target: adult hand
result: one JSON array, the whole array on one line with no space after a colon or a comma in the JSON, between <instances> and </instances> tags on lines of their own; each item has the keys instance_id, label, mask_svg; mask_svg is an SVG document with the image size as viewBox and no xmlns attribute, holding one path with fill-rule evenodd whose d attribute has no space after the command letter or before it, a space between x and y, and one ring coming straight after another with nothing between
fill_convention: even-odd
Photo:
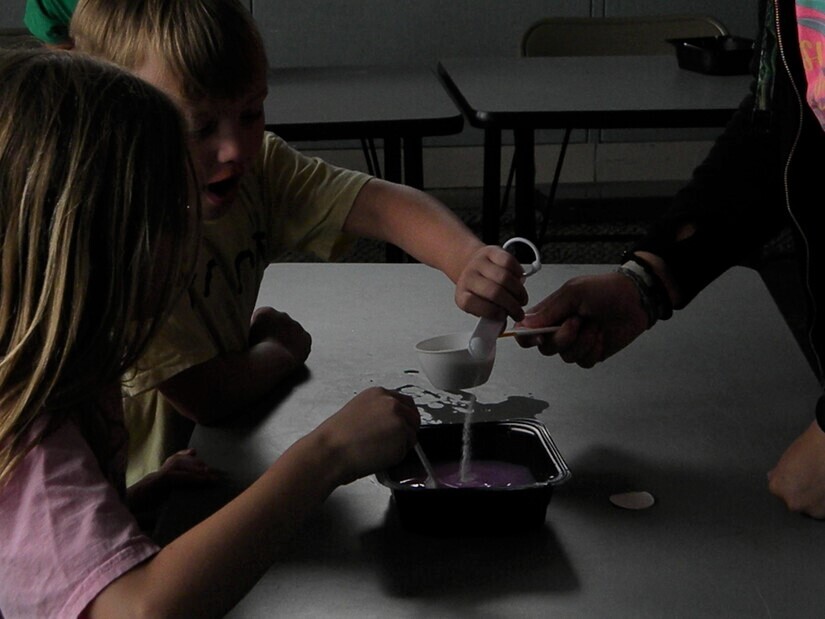
<instances>
[{"instance_id":1,"label":"adult hand","mask_svg":"<svg viewBox=\"0 0 825 619\"><path fill-rule=\"evenodd\" d=\"M488 245L479 248L470 257L456 282L455 301L459 308L472 314L489 318L502 318L509 316L519 321L524 315L523 307L529 299L524 285L525 280L522 266L515 257L502 248Z\"/></svg>"},{"instance_id":2,"label":"adult hand","mask_svg":"<svg viewBox=\"0 0 825 619\"><path fill-rule=\"evenodd\" d=\"M417 433L421 418L411 397L379 387L373 387L361 392L336 413L319 426L313 433L330 455L330 464L338 469L338 485L345 484L393 465L400 461L417 441Z\"/></svg>"},{"instance_id":3,"label":"adult hand","mask_svg":"<svg viewBox=\"0 0 825 619\"><path fill-rule=\"evenodd\" d=\"M770 492L780 498L792 512L800 512L819 519L825 518L825 434L815 420L786 450L774 468L768 474L768 485Z\"/></svg>"},{"instance_id":4,"label":"adult hand","mask_svg":"<svg viewBox=\"0 0 825 619\"><path fill-rule=\"evenodd\" d=\"M560 329L554 333L517 338L522 347L537 347L543 355L559 354L564 361L588 368L618 352L648 328L648 317L641 305L638 291L634 283L624 275L614 272L605 274L573 277L534 307L526 311L525 317L517 326L527 328L536 328L559 325Z\"/></svg>"}]
</instances>

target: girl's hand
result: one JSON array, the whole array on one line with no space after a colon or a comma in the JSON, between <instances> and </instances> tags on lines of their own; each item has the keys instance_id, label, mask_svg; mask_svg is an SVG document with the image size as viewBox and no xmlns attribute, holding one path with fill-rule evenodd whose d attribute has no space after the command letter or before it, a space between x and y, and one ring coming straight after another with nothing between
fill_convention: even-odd
<instances>
[{"instance_id":1,"label":"girl's hand","mask_svg":"<svg viewBox=\"0 0 825 619\"><path fill-rule=\"evenodd\" d=\"M455 299L456 303L461 309L477 316L499 319L509 316L517 321L522 319L524 315L523 307L529 299L524 284L523 268L515 257L500 247L488 245L475 250L466 264L456 284Z\"/></svg>"},{"instance_id":2,"label":"girl's hand","mask_svg":"<svg viewBox=\"0 0 825 619\"><path fill-rule=\"evenodd\" d=\"M410 397L379 387L366 389L356 396L339 411L319 426L310 436L319 441L322 450L328 454L331 466L336 469L337 486L345 484L398 463L415 444L420 421L418 410Z\"/></svg>"},{"instance_id":3,"label":"girl's hand","mask_svg":"<svg viewBox=\"0 0 825 619\"><path fill-rule=\"evenodd\" d=\"M249 334L249 343L251 347L266 341L281 348L285 358L290 361L295 368L304 363L308 357L311 349L311 337L298 322L294 320L286 313L278 311L271 307L260 307L255 310L252 316Z\"/></svg>"}]
</instances>

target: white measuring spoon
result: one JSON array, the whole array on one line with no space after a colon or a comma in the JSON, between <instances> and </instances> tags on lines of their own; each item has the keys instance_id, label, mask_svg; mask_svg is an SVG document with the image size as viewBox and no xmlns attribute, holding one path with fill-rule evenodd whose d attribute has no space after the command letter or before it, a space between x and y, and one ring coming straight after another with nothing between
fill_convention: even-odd
<instances>
[{"instance_id":1,"label":"white measuring spoon","mask_svg":"<svg viewBox=\"0 0 825 619\"><path fill-rule=\"evenodd\" d=\"M501 320L481 318L478 322L470 337L468 348L471 357L478 359L487 359L495 353L496 340L502 332L506 324L506 318ZM528 277L541 270L541 261L539 249L530 240L520 237L514 237L505 242L502 247L506 250L511 246L517 243L525 244L531 249L534 255L534 261L524 269L524 276Z\"/></svg>"}]
</instances>

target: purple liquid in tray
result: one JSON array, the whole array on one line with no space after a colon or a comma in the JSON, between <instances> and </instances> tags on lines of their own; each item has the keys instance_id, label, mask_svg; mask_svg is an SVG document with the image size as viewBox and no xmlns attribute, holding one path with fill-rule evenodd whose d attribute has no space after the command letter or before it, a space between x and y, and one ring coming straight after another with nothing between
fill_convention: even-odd
<instances>
[{"instance_id":1,"label":"purple liquid in tray","mask_svg":"<svg viewBox=\"0 0 825 619\"><path fill-rule=\"evenodd\" d=\"M433 467L437 481L442 486L452 488L505 488L529 486L537 481L528 467L508 462L493 460L472 460L469 464L464 480L461 479L459 462L434 463ZM414 487L424 487L425 475L400 481L403 486Z\"/></svg>"}]
</instances>

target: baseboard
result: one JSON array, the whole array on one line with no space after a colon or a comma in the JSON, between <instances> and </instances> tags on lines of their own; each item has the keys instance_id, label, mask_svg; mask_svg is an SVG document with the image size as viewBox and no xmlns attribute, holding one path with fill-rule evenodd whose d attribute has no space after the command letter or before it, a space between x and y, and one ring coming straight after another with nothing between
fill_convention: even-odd
<instances>
[{"instance_id":1,"label":"baseboard","mask_svg":"<svg viewBox=\"0 0 825 619\"><path fill-rule=\"evenodd\" d=\"M589 191L603 191L607 187L620 187L624 184L636 184L640 187L654 188L659 184L683 184L710 149L711 143L706 141L683 141L683 142L605 143L573 144L568 149L560 179L560 187L590 187ZM483 148L479 146L431 146L424 149L424 181L427 188L470 188L483 186ZM314 150L311 143L297 145L304 152L318 156L336 165L366 171L365 157L360 149L326 149ZM556 144L539 144L535 150L537 184L549 184L552 180L560 148ZM502 150L501 180L506 181L512 155L512 147L504 146ZM379 158L384 155L379 148Z\"/></svg>"}]
</instances>

